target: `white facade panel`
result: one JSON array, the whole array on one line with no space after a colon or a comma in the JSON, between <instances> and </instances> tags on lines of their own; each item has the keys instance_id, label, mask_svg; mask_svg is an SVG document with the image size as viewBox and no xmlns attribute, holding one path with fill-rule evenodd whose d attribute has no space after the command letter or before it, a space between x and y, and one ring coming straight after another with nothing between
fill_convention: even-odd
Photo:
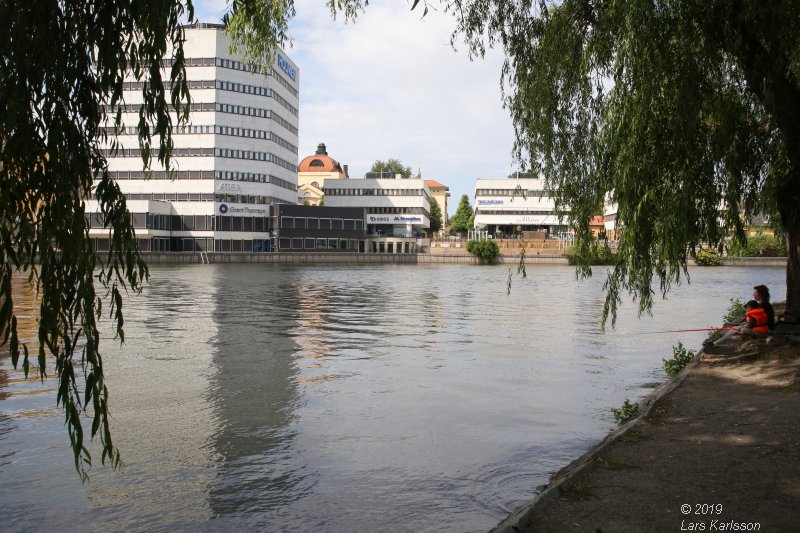
<instances>
[{"instance_id":1,"label":"white facade panel","mask_svg":"<svg viewBox=\"0 0 800 533\"><path fill-rule=\"evenodd\" d=\"M186 72L192 99L189 126L178 129L174 114L172 167L177 177L173 180L167 179L156 158L157 145L153 151L152 179L142 180L142 163L137 136L138 106L142 101L141 84L132 79L127 82L124 98L127 107L123 117L126 134L117 138L125 150L114 157L108 154L109 170L128 199L131 212L143 206L137 201L160 200L171 202L170 215L190 217L185 225L191 227L198 222L192 216L226 217L259 217L258 231L237 231L240 220L233 221L225 231L210 230L172 229L172 236L194 236L218 239L269 239L268 206L278 203L297 204L297 182L299 107L299 70L281 49L277 52L285 69L276 67L267 75L258 73L229 54L229 41L218 24L185 28L184 54L186 58ZM244 226L256 228L256 221L245 221ZM169 65L164 68L165 79L169 78ZM246 245L233 243L230 249Z\"/></svg>"},{"instance_id":2,"label":"white facade panel","mask_svg":"<svg viewBox=\"0 0 800 533\"><path fill-rule=\"evenodd\" d=\"M430 191L423 179L347 179L326 181L324 188L325 194L325 205L331 207L352 207L365 209L365 222L369 234L387 234L405 236L412 236L430 227Z\"/></svg>"},{"instance_id":3,"label":"white facade panel","mask_svg":"<svg viewBox=\"0 0 800 533\"><path fill-rule=\"evenodd\" d=\"M474 202L475 212L475 226L479 229L485 229L494 234L512 234L520 230L548 230L551 234L567 230L566 221L555 213L555 200L546 192L543 180L537 179L524 174L503 179L476 179Z\"/></svg>"}]
</instances>

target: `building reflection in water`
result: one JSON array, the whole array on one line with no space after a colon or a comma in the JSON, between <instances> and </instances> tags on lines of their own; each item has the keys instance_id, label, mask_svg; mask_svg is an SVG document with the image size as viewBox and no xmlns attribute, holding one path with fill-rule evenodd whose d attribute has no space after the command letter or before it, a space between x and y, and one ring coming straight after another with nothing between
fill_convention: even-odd
<instances>
[{"instance_id":1,"label":"building reflection in water","mask_svg":"<svg viewBox=\"0 0 800 533\"><path fill-rule=\"evenodd\" d=\"M215 371L207 398L220 425L209 441L219 459L215 482L208 494L211 509L217 519L254 525L260 521L267 520L287 503L303 496L313 487L313 479L308 477L293 447L296 436L295 413L298 404L297 369L294 356L299 347L289 332L297 327L298 303L297 270L259 265L231 265L215 279L218 295L213 305L213 319L217 327L213 343Z\"/></svg>"}]
</instances>

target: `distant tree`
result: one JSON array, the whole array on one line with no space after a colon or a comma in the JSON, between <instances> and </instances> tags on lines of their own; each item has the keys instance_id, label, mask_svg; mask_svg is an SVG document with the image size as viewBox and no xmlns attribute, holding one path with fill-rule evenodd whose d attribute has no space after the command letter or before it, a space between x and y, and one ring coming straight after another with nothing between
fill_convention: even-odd
<instances>
[{"instance_id":1,"label":"distant tree","mask_svg":"<svg viewBox=\"0 0 800 533\"><path fill-rule=\"evenodd\" d=\"M302 205L307 206L311 205L310 204L310 199L308 198L304 198L302 202Z\"/></svg>"},{"instance_id":2,"label":"distant tree","mask_svg":"<svg viewBox=\"0 0 800 533\"><path fill-rule=\"evenodd\" d=\"M412 174L412 168L403 164L402 162L397 159L389 159L386 161L377 160L371 167L370 172L383 173L389 174L391 178L395 178L395 174L401 174L403 179L409 179Z\"/></svg>"},{"instance_id":3,"label":"distant tree","mask_svg":"<svg viewBox=\"0 0 800 533\"><path fill-rule=\"evenodd\" d=\"M474 215L473 210L469 202L468 196L465 193L461 198L455 214L450 221L451 232L457 234L464 233L471 229L470 221Z\"/></svg>"},{"instance_id":4,"label":"distant tree","mask_svg":"<svg viewBox=\"0 0 800 533\"><path fill-rule=\"evenodd\" d=\"M436 199L432 197L429 199L430 207L430 230L431 234L439 232L442 228L443 222L443 218L442 211Z\"/></svg>"},{"instance_id":5,"label":"distant tree","mask_svg":"<svg viewBox=\"0 0 800 533\"><path fill-rule=\"evenodd\" d=\"M316 205L320 206L324 206L324 195L320 200L320 202Z\"/></svg>"}]
</instances>

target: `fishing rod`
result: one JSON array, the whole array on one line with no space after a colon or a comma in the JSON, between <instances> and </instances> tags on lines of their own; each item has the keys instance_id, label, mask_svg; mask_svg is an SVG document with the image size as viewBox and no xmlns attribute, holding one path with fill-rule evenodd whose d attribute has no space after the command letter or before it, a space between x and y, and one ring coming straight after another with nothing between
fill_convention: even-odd
<instances>
[{"instance_id":1,"label":"fishing rod","mask_svg":"<svg viewBox=\"0 0 800 533\"><path fill-rule=\"evenodd\" d=\"M655 331L628 333L628 335L646 335L650 334L673 333L691 332L714 331L729 331L738 330L738 327L721 327L719 328L704 328L682 329L671 330Z\"/></svg>"}]
</instances>

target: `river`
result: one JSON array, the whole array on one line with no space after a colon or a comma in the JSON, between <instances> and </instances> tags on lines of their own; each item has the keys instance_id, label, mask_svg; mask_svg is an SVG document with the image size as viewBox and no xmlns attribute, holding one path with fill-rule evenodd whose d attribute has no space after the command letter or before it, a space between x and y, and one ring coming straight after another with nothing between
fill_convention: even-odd
<instances>
[{"instance_id":1,"label":"river","mask_svg":"<svg viewBox=\"0 0 800 533\"><path fill-rule=\"evenodd\" d=\"M212 264L151 267L151 282L143 293L125 300L126 344L119 346L108 327L101 348L105 363L114 438L127 466L120 472L101 466L96 445L90 482L82 485L74 469L62 413L55 405L55 381L23 378L0 348L0 498L6 531L257 531L486 531L524 503L553 473L603 438L615 424L610 408L647 394L665 378L661 362L678 342L696 350L704 337L702 333L659 333L665 330L718 326L731 298L749 299L754 284L770 285L774 302L785 299L785 271L780 268L691 268L691 284L675 285L664 302L658 296L653 317L638 318L635 304L625 300L615 330L601 330L603 267L589 280L577 281L572 266L530 266L527 279L514 278L510 295L506 292L507 268L464 265L286 266ZM23 328L35 309L30 300L17 302Z\"/></svg>"}]
</instances>

